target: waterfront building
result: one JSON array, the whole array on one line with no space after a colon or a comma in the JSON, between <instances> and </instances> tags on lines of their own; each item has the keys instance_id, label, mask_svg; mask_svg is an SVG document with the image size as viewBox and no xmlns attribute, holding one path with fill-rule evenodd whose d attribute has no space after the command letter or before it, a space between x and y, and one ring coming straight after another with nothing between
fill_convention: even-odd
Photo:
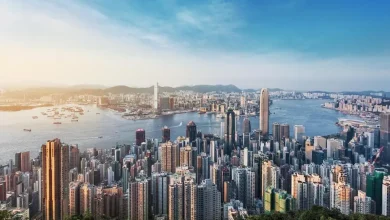
<instances>
[{"instance_id":1,"label":"waterfront building","mask_svg":"<svg viewBox=\"0 0 390 220\"><path fill-rule=\"evenodd\" d=\"M269 114L270 116L269 109L269 96L268 89L264 88L263 88L260 93L260 113L259 117L260 122L259 123L260 125L260 129L262 133L262 135L268 135L269 131Z\"/></svg>"},{"instance_id":2,"label":"waterfront building","mask_svg":"<svg viewBox=\"0 0 390 220\"><path fill-rule=\"evenodd\" d=\"M170 141L170 129L166 126L165 125L162 129L162 142L164 143Z\"/></svg>"},{"instance_id":3,"label":"waterfront building","mask_svg":"<svg viewBox=\"0 0 390 220\"><path fill-rule=\"evenodd\" d=\"M154 87L154 93L153 102L153 106L156 112L158 109L158 105L159 107L158 102L158 98L159 100L158 93L158 86L159 86L157 82Z\"/></svg>"},{"instance_id":4,"label":"waterfront building","mask_svg":"<svg viewBox=\"0 0 390 220\"><path fill-rule=\"evenodd\" d=\"M190 140L188 141L192 144L196 139L197 132L197 128L195 122L191 121L187 124L186 131L186 137Z\"/></svg>"},{"instance_id":5,"label":"waterfront building","mask_svg":"<svg viewBox=\"0 0 390 220\"><path fill-rule=\"evenodd\" d=\"M142 143L145 142L146 138L145 140L145 130L143 129L138 129L136 132L136 144L137 146L141 146Z\"/></svg>"}]
</instances>

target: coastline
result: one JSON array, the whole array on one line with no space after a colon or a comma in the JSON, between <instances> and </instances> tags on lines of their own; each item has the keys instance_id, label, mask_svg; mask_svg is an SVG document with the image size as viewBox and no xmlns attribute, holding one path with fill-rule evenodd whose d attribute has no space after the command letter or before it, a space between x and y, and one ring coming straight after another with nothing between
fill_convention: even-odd
<instances>
[{"instance_id":1,"label":"coastline","mask_svg":"<svg viewBox=\"0 0 390 220\"><path fill-rule=\"evenodd\" d=\"M31 110L36 108L45 107L51 107L55 105L49 104L44 104L42 105L32 106L20 105L4 106L0 106L0 111L7 112L14 112L26 110Z\"/></svg>"}]
</instances>

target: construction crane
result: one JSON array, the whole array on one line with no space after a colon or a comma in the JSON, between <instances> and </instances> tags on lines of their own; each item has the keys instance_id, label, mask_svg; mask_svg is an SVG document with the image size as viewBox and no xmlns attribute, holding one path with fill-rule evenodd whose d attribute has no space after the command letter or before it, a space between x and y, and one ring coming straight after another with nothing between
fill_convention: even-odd
<instances>
[{"instance_id":1,"label":"construction crane","mask_svg":"<svg viewBox=\"0 0 390 220\"><path fill-rule=\"evenodd\" d=\"M380 155L382 152L384 148L383 146L382 146L377 153L374 160L373 159L372 165L376 165L375 164L377 160L380 156Z\"/></svg>"}]
</instances>

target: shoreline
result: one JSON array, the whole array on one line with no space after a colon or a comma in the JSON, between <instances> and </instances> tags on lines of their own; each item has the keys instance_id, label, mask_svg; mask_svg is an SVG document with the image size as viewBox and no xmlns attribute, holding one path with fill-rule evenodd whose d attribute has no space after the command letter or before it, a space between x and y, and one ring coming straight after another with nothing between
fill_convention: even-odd
<instances>
[{"instance_id":1,"label":"shoreline","mask_svg":"<svg viewBox=\"0 0 390 220\"><path fill-rule=\"evenodd\" d=\"M342 113L343 114L351 116L354 116L358 118L363 120L365 123L372 124L379 124L378 119L376 114L371 112L353 112L341 110L336 108L332 108L326 107L323 105L321 105L321 107L327 109ZM362 114L366 114L370 116L368 117L363 117Z\"/></svg>"},{"instance_id":2,"label":"shoreline","mask_svg":"<svg viewBox=\"0 0 390 220\"><path fill-rule=\"evenodd\" d=\"M15 112L27 110L31 110L36 108L47 107L51 107L55 105L49 104L42 104L44 105L32 106L19 105L7 106L0 106L0 111L5 112Z\"/></svg>"}]
</instances>

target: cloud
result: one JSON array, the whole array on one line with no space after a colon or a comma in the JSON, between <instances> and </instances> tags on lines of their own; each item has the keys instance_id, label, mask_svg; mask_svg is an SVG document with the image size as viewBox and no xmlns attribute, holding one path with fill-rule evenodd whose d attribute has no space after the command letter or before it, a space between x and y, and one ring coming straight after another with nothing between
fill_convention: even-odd
<instances>
[{"instance_id":1,"label":"cloud","mask_svg":"<svg viewBox=\"0 0 390 220\"><path fill-rule=\"evenodd\" d=\"M235 30L244 25L244 21L240 19L236 10L236 6L231 2L224 1L218 0L214 0L209 4L204 5L206 6L188 9L188 8L181 9L177 12L176 17L180 25L186 25L200 31L204 34L209 35L217 35L224 36L228 35L232 36L234 34Z\"/></svg>"},{"instance_id":2,"label":"cloud","mask_svg":"<svg viewBox=\"0 0 390 220\"><path fill-rule=\"evenodd\" d=\"M237 37L233 33L246 24L240 17L234 5L228 2L214 1L196 8L173 6L168 9L175 11L175 15L168 24L154 17L152 12L149 16L130 13L126 19L114 18L107 13L88 5L73 1L62 4L44 1L15 1L0 1L0 78L5 82L42 81L64 84L76 84L85 83L111 85L124 84L134 86L149 86L157 81L163 85L214 84L235 84L243 88L278 87L303 90L320 89L338 90L351 89L386 89L390 76L390 57L341 57L324 59L314 58L308 54L304 54L293 51L274 51L267 53L253 53L246 51L219 50L205 43L202 49L195 48L200 44L192 44L196 41L180 36L188 27L197 31L196 35L197 41L207 41L211 39L218 39L224 35L231 38Z\"/></svg>"}]
</instances>

